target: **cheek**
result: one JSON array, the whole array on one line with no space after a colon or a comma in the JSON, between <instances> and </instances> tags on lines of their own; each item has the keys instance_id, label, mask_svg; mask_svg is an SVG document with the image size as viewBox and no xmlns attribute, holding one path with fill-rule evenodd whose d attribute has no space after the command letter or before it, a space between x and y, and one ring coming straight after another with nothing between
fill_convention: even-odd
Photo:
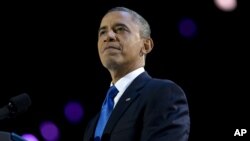
<instances>
[{"instance_id":1,"label":"cheek","mask_svg":"<svg viewBox=\"0 0 250 141\"><path fill-rule=\"evenodd\" d=\"M129 44L129 48L128 46L127 51L134 55L139 54L139 53L141 49L141 44L138 42L130 42Z\"/></svg>"},{"instance_id":2,"label":"cheek","mask_svg":"<svg viewBox=\"0 0 250 141\"><path fill-rule=\"evenodd\" d=\"M102 44L99 40L97 44L98 52L100 53L102 46Z\"/></svg>"}]
</instances>

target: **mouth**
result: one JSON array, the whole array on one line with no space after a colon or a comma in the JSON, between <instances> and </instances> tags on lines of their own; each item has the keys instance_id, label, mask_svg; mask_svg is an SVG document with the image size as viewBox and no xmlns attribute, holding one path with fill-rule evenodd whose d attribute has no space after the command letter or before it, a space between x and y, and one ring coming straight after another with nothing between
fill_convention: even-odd
<instances>
[{"instance_id":1,"label":"mouth","mask_svg":"<svg viewBox=\"0 0 250 141\"><path fill-rule=\"evenodd\" d=\"M118 47L112 46L108 46L104 48L104 51L109 50L122 50Z\"/></svg>"}]
</instances>

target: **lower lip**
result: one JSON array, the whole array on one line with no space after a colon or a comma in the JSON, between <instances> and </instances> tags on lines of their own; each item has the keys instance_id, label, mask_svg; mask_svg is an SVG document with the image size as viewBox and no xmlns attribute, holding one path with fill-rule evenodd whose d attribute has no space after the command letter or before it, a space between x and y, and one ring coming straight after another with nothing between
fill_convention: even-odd
<instances>
[{"instance_id":1,"label":"lower lip","mask_svg":"<svg viewBox=\"0 0 250 141\"><path fill-rule=\"evenodd\" d=\"M120 49L112 48L107 48L104 50L118 50Z\"/></svg>"}]
</instances>

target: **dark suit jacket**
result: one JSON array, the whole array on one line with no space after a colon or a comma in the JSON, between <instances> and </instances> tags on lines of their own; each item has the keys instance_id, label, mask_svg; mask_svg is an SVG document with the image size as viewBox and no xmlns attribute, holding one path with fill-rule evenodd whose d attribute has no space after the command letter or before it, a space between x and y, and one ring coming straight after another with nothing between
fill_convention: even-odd
<instances>
[{"instance_id":1,"label":"dark suit jacket","mask_svg":"<svg viewBox=\"0 0 250 141\"><path fill-rule=\"evenodd\" d=\"M118 102L111 115L104 130L103 134L102 141L187 141L189 136L190 124L189 112L187 100L185 95L181 88L173 82L169 80L164 80L154 79L149 76L145 71L137 77L126 90ZM99 113L94 119L90 121L85 131L84 137L84 141L93 141L95 129L99 117Z\"/></svg>"}]
</instances>

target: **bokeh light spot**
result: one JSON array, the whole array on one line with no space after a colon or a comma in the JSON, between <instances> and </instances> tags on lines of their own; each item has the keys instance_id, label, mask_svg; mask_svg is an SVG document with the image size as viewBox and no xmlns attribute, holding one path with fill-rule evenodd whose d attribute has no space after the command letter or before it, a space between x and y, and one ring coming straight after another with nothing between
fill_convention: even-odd
<instances>
[{"instance_id":1,"label":"bokeh light spot","mask_svg":"<svg viewBox=\"0 0 250 141\"><path fill-rule=\"evenodd\" d=\"M229 12L235 10L237 6L237 0L214 0L215 5L221 10L227 12Z\"/></svg>"},{"instance_id":2,"label":"bokeh light spot","mask_svg":"<svg viewBox=\"0 0 250 141\"><path fill-rule=\"evenodd\" d=\"M181 19L179 26L179 31L181 35L187 38L191 38L194 37L195 34L197 29L196 26L196 25L193 20L189 19L190 18L186 18L182 20Z\"/></svg>"},{"instance_id":3,"label":"bokeh light spot","mask_svg":"<svg viewBox=\"0 0 250 141\"><path fill-rule=\"evenodd\" d=\"M52 122L51 121L48 121L41 123L40 127L40 131L43 138L48 141L57 141L59 137L59 130L57 126Z\"/></svg>"},{"instance_id":4,"label":"bokeh light spot","mask_svg":"<svg viewBox=\"0 0 250 141\"><path fill-rule=\"evenodd\" d=\"M83 108L79 102L68 102L65 106L64 113L67 120L71 123L76 124L74 123L78 123L82 120L83 116Z\"/></svg>"},{"instance_id":5,"label":"bokeh light spot","mask_svg":"<svg viewBox=\"0 0 250 141\"><path fill-rule=\"evenodd\" d=\"M23 134L22 137L23 138L28 141L40 141L32 134L30 134L26 133L28 134Z\"/></svg>"}]
</instances>

